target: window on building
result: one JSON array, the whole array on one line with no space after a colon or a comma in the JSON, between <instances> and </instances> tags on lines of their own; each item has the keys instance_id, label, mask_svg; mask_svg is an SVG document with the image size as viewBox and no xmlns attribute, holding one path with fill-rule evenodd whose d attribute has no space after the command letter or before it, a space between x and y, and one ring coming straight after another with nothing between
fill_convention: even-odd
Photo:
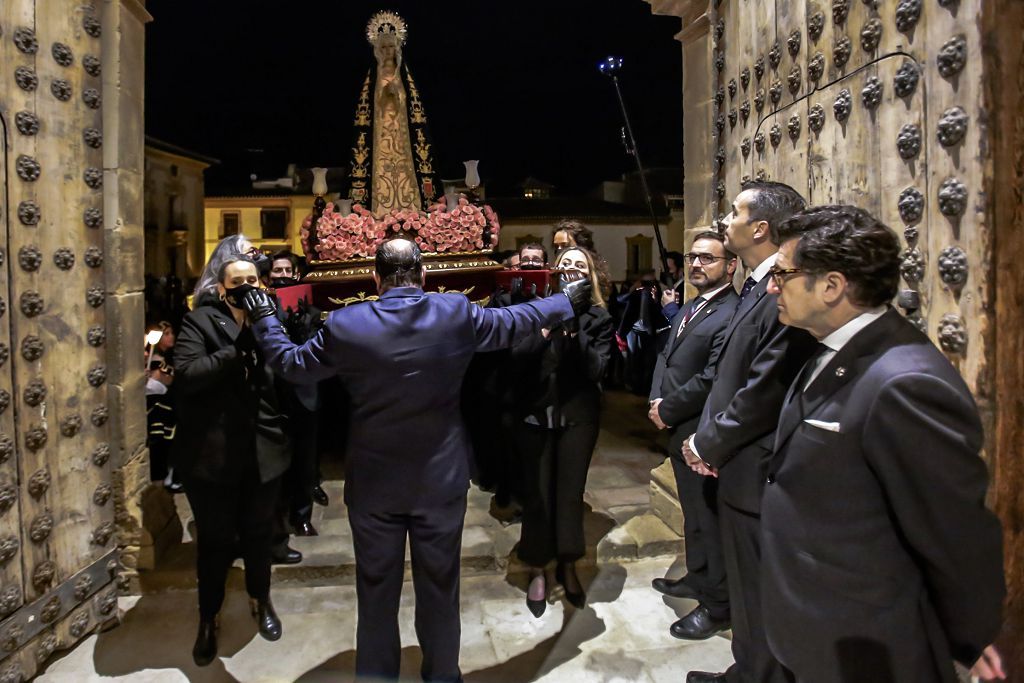
<instances>
[{"instance_id":1,"label":"window on building","mask_svg":"<svg viewBox=\"0 0 1024 683\"><path fill-rule=\"evenodd\" d=\"M284 208L267 208L260 211L260 220L262 239L285 239L287 235L288 215L288 209Z\"/></svg>"},{"instance_id":2,"label":"window on building","mask_svg":"<svg viewBox=\"0 0 1024 683\"><path fill-rule=\"evenodd\" d=\"M222 212L221 219L222 228L220 238L226 237L240 233L240 214L237 212Z\"/></svg>"},{"instance_id":3,"label":"window on building","mask_svg":"<svg viewBox=\"0 0 1024 683\"><path fill-rule=\"evenodd\" d=\"M652 265L653 238L640 234L626 238L627 253L626 257L627 271L633 276L651 269Z\"/></svg>"}]
</instances>

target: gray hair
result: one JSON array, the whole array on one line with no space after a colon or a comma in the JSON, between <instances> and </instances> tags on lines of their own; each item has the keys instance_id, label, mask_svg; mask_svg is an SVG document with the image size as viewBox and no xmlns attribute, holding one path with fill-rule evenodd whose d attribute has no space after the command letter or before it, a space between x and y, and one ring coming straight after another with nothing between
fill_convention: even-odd
<instances>
[{"instance_id":1,"label":"gray hair","mask_svg":"<svg viewBox=\"0 0 1024 683\"><path fill-rule=\"evenodd\" d=\"M242 255L241 243L248 240L242 233L223 238L215 248L204 268L197 282L193 295L193 301L198 301L201 295L205 293L216 293L216 285L220 280L219 276L222 268L229 258Z\"/></svg>"}]
</instances>

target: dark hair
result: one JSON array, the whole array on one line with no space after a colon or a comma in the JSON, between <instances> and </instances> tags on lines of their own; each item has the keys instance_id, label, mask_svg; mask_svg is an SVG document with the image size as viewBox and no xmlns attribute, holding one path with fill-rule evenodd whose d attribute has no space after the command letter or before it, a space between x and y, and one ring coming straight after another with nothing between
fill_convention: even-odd
<instances>
[{"instance_id":1,"label":"dark hair","mask_svg":"<svg viewBox=\"0 0 1024 683\"><path fill-rule=\"evenodd\" d=\"M691 243L701 239L709 239L719 242L723 247L725 257L729 259L735 259L736 255L727 248L725 246L725 239L723 234L715 231L707 230L696 235Z\"/></svg>"},{"instance_id":2,"label":"dark hair","mask_svg":"<svg viewBox=\"0 0 1024 683\"><path fill-rule=\"evenodd\" d=\"M666 260L675 263L677 268L683 268L685 265L685 259L683 254L679 252L675 251L670 251L665 253Z\"/></svg>"},{"instance_id":3,"label":"dark hair","mask_svg":"<svg viewBox=\"0 0 1024 683\"><path fill-rule=\"evenodd\" d=\"M595 253L592 231L579 221L571 219L562 219L555 223L553 233L564 231L568 233L572 238L576 246L580 246L585 248L591 252Z\"/></svg>"},{"instance_id":4,"label":"dark hair","mask_svg":"<svg viewBox=\"0 0 1024 683\"><path fill-rule=\"evenodd\" d=\"M227 267L233 263L242 262L253 264L255 268L255 262L249 256L242 254L229 254L224 256L219 266L217 273L217 282L223 284L226 274Z\"/></svg>"},{"instance_id":5,"label":"dark hair","mask_svg":"<svg viewBox=\"0 0 1024 683\"><path fill-rule=\"evenodd\" d=\"M825 205L804 210L778 226L772 226L773 240L777 239L779 243L799 238L794 254L794 265L812 276L834 271L844 274L851 287L851 300L858 305L874 307L887 303L896 295L900 276L900 243L896 234L867 211L850 205Z\"/></svg>"},{"instance_id":6,"label":"dark hair","mask_svg":"<svg viewBox=\"0 0 1024 683\"><path fill-rule=\"evenodd\" d=\"M385 288L405 286L422 286L423 280L423 269L421 252L415 242L403 237L393 237L381 243L376 250L375 259L375 270Z\"/></svg>"},{"instance_id":7,"label":"dark hair","mask_svg":"<svg viewBox=\"0 0 1024 683\"><path fill-rule=\"evenodd\" d=\"M751 222L766 221L773 232L772 239L774 243L774 228L798 212L806 209L806 201L796 190L787 184L771 181L748 181L740 185L743 191L749 190L755 192L748 204L748 211Z\"/></svg>"},{"instance_id":8,"label":"dark hair","mask_svg":"<svg viewBox=\"0 0 1024 683\"><path fill-rule=\"evenodd\" d=\"M298 255L289 250L285 249L277 252L272 255L270 260L271 266L275 260L285 259L289 260L292 265L294 272L298 274L300 264Z\"/></svg>"},{"instance_id":9,"label":"dark hair","mask_svg":"<svg viewBox=\"0 0 1024 683\"><path fill-rule=\"evenodd\" d=\"M528 249L533 250L538 250L542 252L544 262L547 263L548 255L546 248L540 244L531 242L521 246L517 253L521 256L523 251Z\"/></svg>"}]
</instances>

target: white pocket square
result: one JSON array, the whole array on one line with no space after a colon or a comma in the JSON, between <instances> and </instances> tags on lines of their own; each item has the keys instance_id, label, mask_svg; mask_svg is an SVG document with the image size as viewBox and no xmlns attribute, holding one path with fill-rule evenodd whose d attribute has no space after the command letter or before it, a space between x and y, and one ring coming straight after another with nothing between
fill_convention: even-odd
<instances>
[{"instance_id":1,"label":"white pocket square","mask_svg":"<svg viewBox=\"0 0 1024 683\"><path fill-rule=\"evenodd\" d=\"M814 427L833 432L840 432L840 423L836 422L829 422L810 419L805 419L804 422Z\"/></svg>"}]
</instances>

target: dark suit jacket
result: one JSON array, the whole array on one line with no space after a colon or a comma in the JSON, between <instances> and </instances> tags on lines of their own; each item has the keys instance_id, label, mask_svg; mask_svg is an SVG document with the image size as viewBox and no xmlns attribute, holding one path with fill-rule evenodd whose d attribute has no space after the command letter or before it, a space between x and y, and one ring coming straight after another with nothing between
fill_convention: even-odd
<instances>
[{"instance_id":1,"label":"dark suit jacket","mask_svg":"<svg viewBox=\"0 0 1024 683\"><path fill-rule=\"evenodd\" d=\"M563 294L503 309L485 309L471 304L465 296L450 294L428 294L413 286L389 289L376 301L333 311L316 337L302 346L292 345L275 317L265 318L253 326L271 367L291 382L311 382L337 375L351 399L352 411L347 447L345 499L347 504L362 511L406 512L445 503L467 491L469 479L470 444L460 411L460 396L463 377L474 353L507 347L523 335L573 316L568 300Z\"/></svg>"},{"instance_id":2,"label":"dark suit jacket","mask_svg":"<svg viewBox=\"0 0 1024 683\"><path fill-rule=\"evenodd\" d=\"M986 468L979 456L984 434L972 396L958 373L930 341L891 309L847 342L802 394L795 386L782 413L763 504L763 586L765 625L773 653L803 681L955 681L951 659L971 665L999 632L1004 591L1000 523L985 507ZM833 431L805 422L809 419L831 424Z\"/></svg>"},{"instance_id":3,"label":"dark suit jacket","mask_svg":"<svg viewBox=\"0 0 1024 683\"><path fill-rule=\"evenodd\" d=\"M220 483L230 483L255 462L258 466L261 480L266 482L284 473L290 462L290 450L287 435L287 421L282 412L282 392L271 371L264 363L250 331L240 330L225 304L218 302L199 306L184 317L175 348L175 385L178 423L172 451L175 465L182 474Z\"/></svg>"},{"instance_id":4,"label":"dark suit jacket","mask_svg":"<svg viewBox=\"0 0 1024 683\"><path fill-rule=\"evenodd\" d=\"M759 512L768 459L772 451L773 437L782 403L790 384L816 345L814 339L805 331L784 326L778 320L776 296L766 293L770 277L765 276L739 303L727 330L716 368L716 375L701 416L695 439L700 457L706 462L719 469L719 500L739 509L755 513Z\"/></svg>"},{"instance_id":5,"label":"dark suit jacket","mask_svg":"<svg viewBox=\"0 0 1024 683\"><path fill-rule=\"evenodd\" d=\"M604 308L593 306L580 316L578 334L574 337L564 335L561 324L552 328L549 338L545 339L539 331L523 339L512 349L511 358L512 378L516 387L513 411L518 422L530 416L541 426L559 426L562 418L569 424L598 423L600 414L601 384L611 355L613 334L613 320ZM549 424L551 415L559 424Z\"/></svg>"},{"instance_id":6,"label":"dark suit jacket","mask_svg":"<svg viewBox=\"0 0 1024 683\"><path fill-rule=\"evenodd\" d=\"M739 299L734 287L728 286L712 298L685 327L682 333L678 334L679 327L694 300L687 301L679 310L673 320L665 347L658 357L649 400L660 398L659 416L669 427L669 452L672 457L681 458L681 448L684 440L695 432L705 402L711 389L715 368L729 324Z\"/></svg>"}]
</instances>

